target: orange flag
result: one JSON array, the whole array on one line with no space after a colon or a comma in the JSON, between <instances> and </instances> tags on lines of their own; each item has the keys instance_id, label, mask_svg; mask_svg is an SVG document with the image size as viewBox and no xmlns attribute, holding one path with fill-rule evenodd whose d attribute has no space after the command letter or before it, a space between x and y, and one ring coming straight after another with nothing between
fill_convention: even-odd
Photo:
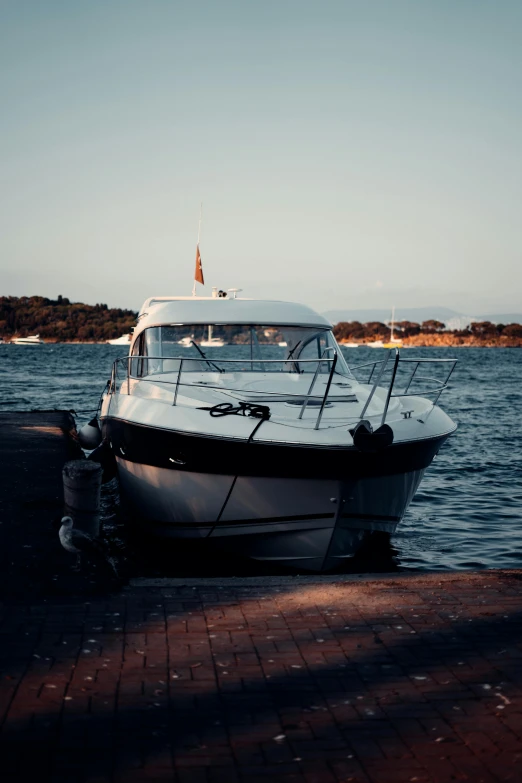
<instances>
[{"instance_id":1,"label":"orange flag","mask_svg":"<svg viewBox=\"0 0 522 783\"><path fill-rule=\"evenodd\" d=\"M197 244L196 257L195 277L195 281L200 283L204 286L204 279L202 267L201 257L200 255L199 244Z\"/></svg>"}]
</instances>

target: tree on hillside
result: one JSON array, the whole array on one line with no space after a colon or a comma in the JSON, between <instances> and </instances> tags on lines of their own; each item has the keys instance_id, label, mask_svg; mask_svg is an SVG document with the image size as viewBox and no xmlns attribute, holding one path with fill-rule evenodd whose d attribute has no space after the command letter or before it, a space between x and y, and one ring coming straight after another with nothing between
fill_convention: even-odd
<instances>
[{"instance_id":1,"label":"tree on hillside","mask_svg":"<svg viewBox=\"0 0 522 783\"><path fill-rule=\"evenodd\" d=\"M497 336L499 333L497 326L491 322L487 321L481 322L473 322L470 326L471 333L476 336L481 337L490 337Z\"/></svg>"},{"instance_id":2,"label":"tree on hillside","mask_svg":"<svg viewBox=\"0 0 522 783\"><path fill-rule=\"evenodd\" d=\"M356 321L352 322L340 322L336 324L333 330L334 336L339 340L362 339L366 336L364 327L360 322Z\"/></svg>"},{"instance_id":3,"label":"tree on hillside","mask_svg":"<svg viewBox=\"0 0 522 783\"><path fill-rule=\"evenodd\" d=\"M522 325L514 323L515 324L510 324L505 326L502 331L502 335L513 338L522 338Z\"/></svg>"},{"instance_id":4,"label":"tree on hillside","mask_svg":"<svg viewBox=\"0 0 522 783\"><path fill-rule=\"evenodd\" d=\"M421 329L419 324L415 322L404 320L394 324L394 328L401 333L402 336L407 337L419 334Z\"/></svg>"},{"instance_id":5,"label":"tree on hillside","mask_svg":"<svg viewBox=\"0 0 522 783\"><path fill-rule=\"evenodd\" d=\"M44 297L0 297L0 312L1 336L9 338L15 335L22 336L38 333L45 339L61 341L78 340L99 340L112 339L130 331L135 323L137 312L117 308L109 309L106 304L88 305L81 303L71 303L69 299L60 295L55 301Z\"/></svg>"},{"instance_id":6,"label":"tree on hillside","mask_svg":"<svg viewBox=\"0 0 522 783\"><path fill-rule=\"evenodd\" d=\"M422 321L421 330L424 333L431 333L443 331L447 327L444 323L434 319L430 319L423 322Z\"/></svg>"},{"instance_id":7,"label":"tree on hillside","mask_svg":"<svg viewBox=\"0 0 522 783\"><path fill-rule=\"evenodd\" d=\"M387 336L389 332L389 328L384 323L378 322L368 322L364 324L366 336L374 338L378 337L379 338Z\"/></svg>"}]
</instances>

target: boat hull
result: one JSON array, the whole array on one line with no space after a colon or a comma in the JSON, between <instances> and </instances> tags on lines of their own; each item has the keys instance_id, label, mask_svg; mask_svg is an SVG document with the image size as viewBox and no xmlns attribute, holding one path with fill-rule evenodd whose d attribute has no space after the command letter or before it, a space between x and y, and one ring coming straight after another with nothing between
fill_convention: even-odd
<instances>
[{"instance_id":1,"label":"boat hull","mask_svg":"<svg viewBox=\"0 0 522 783\"><path fill-rule=\"evenodd\" d=\"M369 536L376 532L393 533L412 499L426 469L447 435L406 444L397 444L378 453L364 454L355 449L335 449L238 442L158 430L115 420L106 420L104 427L116 457L124 509L133 522L152 534L176 539L204 539L236 555L287 567L316 572L332 570L356 554Z\"/></svg>"},{"instance_id":2,"label":"boat hull","mask_svg":"<svg viewBox=\"0 0 522 783\"><path fill-rule=\"evenodd\" d=\"M128 462L198 474L219 474L237 476L343 480L367 476L371 477L406 473L426 468L454 429L422 438L394 443L390 447L374 452L363 452L352 446L318 445L233 438L158 427L111 417L102 420L103 435L110 443L114 454Z\"/></svg>"}]
</instances>

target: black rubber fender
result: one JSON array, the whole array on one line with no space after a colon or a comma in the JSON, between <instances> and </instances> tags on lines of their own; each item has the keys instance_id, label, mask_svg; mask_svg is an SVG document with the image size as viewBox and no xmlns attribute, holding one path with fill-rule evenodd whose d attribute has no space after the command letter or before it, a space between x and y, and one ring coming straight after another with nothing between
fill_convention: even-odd
<instances>
[{"instance_id":1,"label":"black rubber fender","mask_svg":"<svg viewBox=\"0 0 522 783\"><path fill-rule=\"evenodd\" d=\"M351 432L355 447L362 452L377 452L389 446L393 443L394 437L392 428L386 424L381 425L377 430L373 431L370 422L362 419Z\"/></svg>"},{"instance_id":2,"label":"black rubber fender","mask_svg":"<svg viewBox=\"0 0 522 783\"><path fill-rule=\"evenodd\" d=\"M104 441L88 455L88 460L94 461L102 465L103 470L102 483L105 484L117 475L117 467L116 460L108 442Z\"/></svg>"}]
</instances>

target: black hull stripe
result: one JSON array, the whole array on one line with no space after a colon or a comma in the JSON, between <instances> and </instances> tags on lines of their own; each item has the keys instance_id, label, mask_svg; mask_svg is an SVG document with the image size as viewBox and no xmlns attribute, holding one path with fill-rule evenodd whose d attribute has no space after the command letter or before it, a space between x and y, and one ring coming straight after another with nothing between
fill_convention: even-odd
<instances>
[{"instance_id":1,"label":"black hull stripe","mask_svg":"<svg viewBox=\"0 0 522 783\"><path fill-rule=\"evenodd\" d=\"M351 481L367 476L375 477L405 473L426 468L450 433L423 440L393 444L376 453L363 453L352 447L331 447L278 443L251 442L165 430L108 417L102 420L103 435L109 441L116 456L130 462L172 470L233 476L325 479Z\"/></svg>"},{"instance_id":2,"label":"black hull stripe","mask_svg":"<svg viewBox=\"0 0 522 783\"><path fill-rule=\"evenodd\" d=\"M378 521L385 521L400 522L401 518L400 516L381 515L375 514L370 514L358 513L355 512L351 513L341 513L340 517L348 519L356 519Z\"/></svg>"},{"instance_id":3,"label":"black hull stripe","mask_svg":"<svg viewBox=\"0 0 522 783\"><path fill-rule=\"evenodd\" d=\"M325 513L313 515L314 514L261 518L251 518L235 520L224 520L222 519L218 522L213 521L201 522L168 522L154 521L154 525L160 525L165 527L182 528L186 529L201 528L225 527L239 525L275 524L280 523L328 519L334 519L335 513Z\"/></svg>"}]
</instances>

